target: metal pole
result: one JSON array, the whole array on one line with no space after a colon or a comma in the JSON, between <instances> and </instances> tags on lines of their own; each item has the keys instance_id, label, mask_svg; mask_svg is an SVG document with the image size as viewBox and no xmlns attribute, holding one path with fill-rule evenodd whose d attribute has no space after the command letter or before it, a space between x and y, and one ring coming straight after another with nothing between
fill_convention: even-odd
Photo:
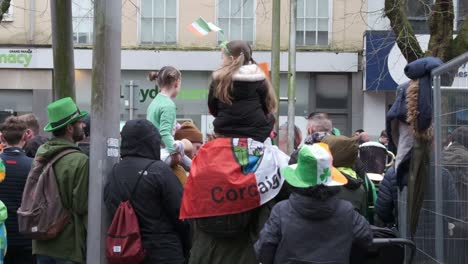
<instances>
[{"instance_id":1,"label":"metal pole","mask_svg":"<svg viewBox=\"0 0 468 264\"><path fill-rule=\"evenodd\" d=\"M272 48L271 55L271 76L272 84L275 89L276 94L277 98L277 103L278 109L276 115L276 120L275 131L278 136L279 128L280 124L279 124L280 90L280 42L281 10L281 0L273 0L272 15L272 45L271 43Z\"/></svg>"},{"instance_id":2,"label":"metal pole","mask_svg":"<svg viewBox=\"0 0 468 264\"><path fill-rule=\"evenodd\" d=\"M290 24L289 49L288 72L288 151L290 155L294 150L294 134L295 112L295 105L296 83L296 28L297 6L297 0L290 0Z\"/></svg>"},{"instance_id":3,"label":"metal pole","mask_svg":"<svg viewBox=\"0 0 468 264\"><path fill-rule=\"evenodd\" d=\"M433 77L433 87L434 109L434 174L435 210L435 247L436 259L442 262L444 258L444 229L447 228L444 224L443 217L443 190L442 169L440 163L442 155L441 156L442 151L441 110L441 75L437 75Z\"/></svg>"},{"instance_id":4,"label":"metal pole","mask_svg":"<svg viewBox=\"0 0 468 264\"><path fill-rule=\"evenodd\" d=\"M121 2L113 0L94 1L94 30L95 34L93 56L92 89L91 139L90 160L89 195L88 218L87 257L87 263L106 263L105 254L105 233L109 225L109 220L103 200L103 190L106 179L114 164L118 161L119 153L119 127L120 115L119 104L120 100L121 48Z\"/></svg>"},{"instance_id":5,"label":"metal pole","mask_svg":"<svg viewBox=\"0 0 468 264\"><path fill-rule=\"evenodd\" d=\"M129 87L129 120L133 120L134 112L134 101L133 103L134 97L134 85L133 80L130 80Z\"/></svg>"},{"instance_id":6,"label":"metal pole","mask_svg":"<svg viewBox=\"0 0 468 264\"><path fill-rule=\"evenodd\" d=\"M54 68L53 75L53 100L68 97L75 99L75 86L74 63L73 35L72 20L72 0L51 0L51 13L52 35L52 44Z\"/></svg>"}]
</instances>

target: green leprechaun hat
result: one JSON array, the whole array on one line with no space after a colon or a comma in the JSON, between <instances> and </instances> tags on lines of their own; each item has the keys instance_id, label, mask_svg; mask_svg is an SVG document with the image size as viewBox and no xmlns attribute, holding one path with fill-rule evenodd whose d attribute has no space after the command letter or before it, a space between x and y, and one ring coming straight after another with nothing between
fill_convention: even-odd
<instances>
[{"instance_id":1,"label":"green leprechaun hat","mask_svg":"<svg viewBox=\"0 0 468 264\"><path fill-rule=\"evenodd\" d=\"M48 116L49 122L44 129L44 131L49 132L55 131L84 117L89 113L79 110L75 103L70 97L66 97L53 102L47 106Z\"/></svg>"},{"instance_id":2,"label":"green leprechaun hat","mask_svg":"<svg viewBox=\"0 0 468 264\"><path fill-rule=\"evenodd\" d=\"M307 188L322 184L326 186L339 186L347 184L348 181L344 175L332 166L333 160L331 153L327 144L321 143L317 143L312 145L305 145L300 149L298 157L298 163L287 167L282 170L282 174L290 185L300 188Z\"/></svg>"}]
</instances>

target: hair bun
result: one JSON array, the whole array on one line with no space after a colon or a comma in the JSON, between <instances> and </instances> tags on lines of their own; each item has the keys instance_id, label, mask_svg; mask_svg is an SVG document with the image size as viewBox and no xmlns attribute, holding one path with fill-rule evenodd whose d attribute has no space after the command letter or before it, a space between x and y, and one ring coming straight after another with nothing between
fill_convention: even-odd
<instances>
[{"instance_id":1,"label":"hair bun","mask_svg":"<svg viewBox=\"0 0 468 264\"><path fill-rule=\"evenodd\" d=\"M148 78L150 81L154 81L157 80L159 73L160 72L155 71L151 71L150 73L149 71Z\"/></svg>"}]
</instances>

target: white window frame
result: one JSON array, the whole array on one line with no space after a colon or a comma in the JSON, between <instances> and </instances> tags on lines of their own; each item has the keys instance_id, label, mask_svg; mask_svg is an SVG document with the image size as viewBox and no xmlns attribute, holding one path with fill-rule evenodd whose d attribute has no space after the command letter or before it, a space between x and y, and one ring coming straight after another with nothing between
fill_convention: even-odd
<instances>
[{"instance_id":1,"label":"white window frame","mask_svg":"<svg viewBox=\"0 0 468 264\"><path fill-rule=\"evenodd\" d=\"M460 1L464 1L462 0L455 0L453 1L454 5L454 31L458 32L459 29L458 26L459 21L464 21L465 17L460 17L460 12L459 8L460 4ZM461 26L461 23L460 24Z\"/></svg>"},{"instance_id":2,"label":"white window frame","mask_svg":"<svg viewBox=\"0 0 468 264\"><path fill-rule=\"evenodd\" d=\"M3 15L3 19L2 22L13 22L14 20L14 16L12 15L14 15L13 11L14 7L13 5L13 1L11 1L10 4L10 6L7 12Z\"/></svg>"},{"instance_id":3,"label":"white window frame","mask_svg":"<svg viewBox=\"0 0 468 264\"><path fill-rule=\"evenodd\" d=\"M329 46L331 42L333 33L332 31L333 21L333 0L328 0L328 12L327 17L325 17L319 16L318 12L318 8L319 0L316 1L316 16L314 17L307 17L306 14L306 0L301 0L304 1L304 6L303 13L301 18L297 14L297 20L301 19L304 20L303 21L304 27L302 31L303 31L303 43L297 43L297 39L296 42L296 46L304 47L317 46L322 46L324 45L318 45L318 24L319 19L323 19L327 18L328 20L328 32L327 30L328 36L327 43L325 46ZM316 24L315 33L315 44L309 44L305 43L306 39L306 32L309 32L305 30L306 24L307 19L315 19ZM300 30L297 27L297 21L296 22L296 32ZM298 10L298 14L302 11Z\"/></svg>"},{"instance_id":4,"label":"white window frame","mask_svg":"<svg viewBox=\"0 0 468 264\"><path fill-rule=\"evenodd\" d=\"M225 40L231 41L232 40L230 37L231 29L230 31L232 17L223 17L220 19L228 19L228 29L222 28L224 32L224 38L220 36L221 32L217 34L217 42L219 43ZM249 43L253 46L255 44L256 38L257 6L257 0L253 0L253 30L252 43ZM215 10L216 14L216 22L219 27L219 18L220 20L219 11L219 2L222 1L229 1L229 8L228 13L231 14L231 1L233 0L216 0L216 6ZM241 40L246 41L243 39L243 31L244 15L243 17L244 10L244 6L242 6L241 9L241 16L237 19L241 19L241 31L240 35L242 36ZM247 19L251 19L250 17Z\"/></svg>"},{"instance_id":5,"label":"white window frame","mask_svg":"<svg viewBox=\"0 0 468 264\"><path fill-rule=\"evenodd\" d=\"M73 36L76 37L76 41L74 41L75 46L76 45L92 45L94 41L94 8L93 1L89 0L91 4L91 9L87 12L88 16L75 16L72 9L72 23L74 28L73 22L76 19L80 19L80 23L85 20L89 20L89 26L87 32L80 32L76 31L73 27ZM87 33L89 42L84 43L80 43L79 40L79 33ZM71 6L75 5L73 2ZM73 0L76 1L80 1L78 0Z\"/></svg>"},{"instance_id":6,"label":"white window frame","mask_svg":"<svg viewBox=\"0 0 468 264\"><path fill-rule=\"evenodd\" d=\"M141 10L142 6L142 0L139 0L138 5L138 9L137 32L137 36L139 44L143 46L154 45L158 45L173 46L177 45L178 42L179 44L179 19L180 15L179 8L179 0L166 0L164 1L164 5L166 5L166 1L176 1L176 38L174 43L167 43L166 41L166 37L165 38L164 43L155 42L154 39L154 35L152 38L153 40L150 42L142 42L141 37L142 36L141 32L142 28L141 26L142 14ZM152 35L154 32L154 20L155 18L153 13L154 11L153 5L155 0L151 0L152 2L152 18L151 16L152 22ZM166 7L164 7L164 15L163 19L164 23L164 36L166 36L166 20L167 19L166 14Z\"/></svg>"}]
</instances>

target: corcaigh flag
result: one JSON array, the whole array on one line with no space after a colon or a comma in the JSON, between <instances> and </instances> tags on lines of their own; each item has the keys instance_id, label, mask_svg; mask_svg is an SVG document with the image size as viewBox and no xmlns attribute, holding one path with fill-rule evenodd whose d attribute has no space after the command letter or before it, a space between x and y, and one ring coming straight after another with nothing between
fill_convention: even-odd
<instances>
[{"instance_id":1,"label":"corcaigh flag","mask_svg":"<svg viewBox=\"0 0 468 264\"><path fill-rule=\"evenodd\" d=\"M270 138L263 143L245 138L234 139L230 138L219 138L205 144L199 151L193 160L189 177L185 186L180 213L180 219L209 217L240 213L259 207L274 198L279 192L285 179L280 175L280 170L288 165L289 157L272 144Z\"/></svg>"},{"instance_id":2,"label":"corcaigh flag","mask_svg":"<svg viewBox=\"0 0 468 264\"><path fill-rule=\"evenodd\" d=\"M191 24L188 27L189 30L196 34L200 36L204 36L211 32L219 32L223 33L223 30L211 22L207 22L202 18L200 17Z\"/></svg>"}]
</instances>

